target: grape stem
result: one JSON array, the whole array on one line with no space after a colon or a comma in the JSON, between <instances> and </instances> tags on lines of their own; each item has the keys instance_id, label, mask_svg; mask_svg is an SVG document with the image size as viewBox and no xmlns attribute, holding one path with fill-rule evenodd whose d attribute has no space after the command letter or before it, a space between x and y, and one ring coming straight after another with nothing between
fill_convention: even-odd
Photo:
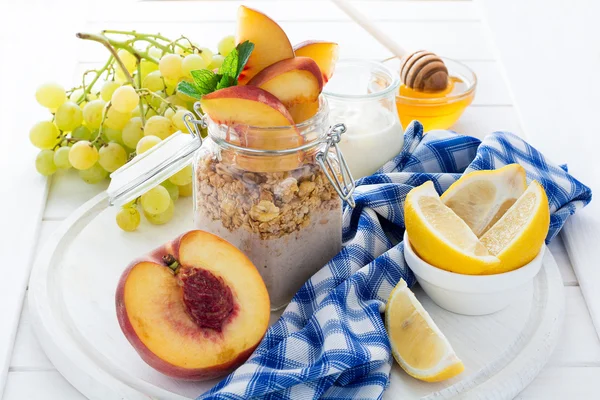
<instances>
[{"instance_id":1,"label":"grape stem","mask_svg":"<svg viewBox=\"0 0 600 400\"><path fill-rule=\"evenodd\" d=\"M91 91L93 87L100 77L105 71L110 69L114 60L114 59L111 55L103 67L97 70L89 70L85 71L82 77L82 84L81 88L83 88L83 92L81 96L76 100L76 104L80 104L86 100L87 96ZM93 72L97 73L96 74L92 81L87 86L85 83L85 78L87 74ZM78 88L74 88L70 91L72 92Z\"/></svg>"},{"instance_id":2,"label":"grape stem","mask_svg":"<svg viewBox=\"0 0 600 400\"><path fill-rule=\"evenodd\" d=\"M99 129L98 134L91 144L93 145L97 143L101 142L102 145L106 144L102 138L104 125L108 111L112 105L111 101L108 101L104 108L101 121Z\"/></svg>"},{"instance_id":3,"label":"grape stem","mask_svg":"<svg viewBox=\"0 0 600 400\"><path fill-rule=\"evenodd\" d=\"M147 42L160 49L164 52L172 51L174 44L184 50L188 48L176 42L180 39L173 41L165 37L160 34L151 34L139 33L135 31L109 30L103 30L101 34L113 34L133 36L135 38L128 42L134 42L139 40ZM166 42L169 44L164 45L156 41L161 40Z\"/></svg>"},{"instance_id":4,"label":"grape stem","mask_svg":"<svg viewBox=\"0 0 600 400\"><path fill-rule=\"evenodd\" d=\"M104 45L109 51L114 58L117 63L122 70L129 83L134 87L134 82L131 75L118 55L115 48L124 49L130 52L139 57L135 50L132 46L128 46L121 42L115 41L103 35L92 34L86 33L77 33L76 36L81 39L95 41L100 43Z\"/></svg>"},{"instance_id":5,"label":"grape stem","mask_svg":"<svg viewBox=\"0 0 600 400\"><path fill-rule=\"evenodd\" d=\"M136 89L136 92L142 96L149 95L153 96L157 98L162 102L163 102L170 108L174 111L177 111L177 108L174 106L168 101L157 94L145 88L141 88L143 89Z\"/></svg>"},{"instance_id":6,"label":"grape stem","mask_svg":"<svg viewBox=\"0 0 600 400\"><path fill-rule=\"evenodd\" d=\"M143 107L143 98L144 97L140 96L138 105L139 107L140 113L140 117L142 122L142 126L144 126L146 121L145 120L145 115ZM138 59L137 68L137 72L138 88L142 88L142 81L141 60Z\"/></svg>"}]
</instances>

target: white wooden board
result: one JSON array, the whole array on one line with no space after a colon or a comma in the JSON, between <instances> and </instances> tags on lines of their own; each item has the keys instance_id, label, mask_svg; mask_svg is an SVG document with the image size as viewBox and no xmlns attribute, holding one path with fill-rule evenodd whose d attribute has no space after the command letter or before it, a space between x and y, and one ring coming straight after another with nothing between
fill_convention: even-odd
<instances>
[{"instance_id":1,"label":"white wooden board","mask_svg":"<svg viewBox=\"0 0 600 400\"><path fill-rule=\"evenodd\" d=\"M144 222L138 231L132 234L121 232L114 222L115 209L108 208L105 194L101 193L73 213L50 238L35 264L30 283L29 302L32 321L38 337L46 353L61 374L88 398L107 400L125 398L129 400L146 399L148 395L166 399L190 399L211 387L216 381L197 383L182 382L165 377L145 364L125 339L117 323L114 307L114 292L121 273L130 260L145 253L193 226L190 198L179 202L174 220L166 226L156 227ZM392 384L385 398L415 398L431 396L451 397L457 394L508 399L513 397L531 381L550 356L558 338L564 311L563 282L552 256L548 255L544 261L544 267L531 286L517 297L509 308L492 315L480 317L459 316L437 307L423 293L417 292L427 310L445 333L466 365L466 371L457 378L438 384L427 384L414 380L395 367L391 376Z\"/></svg>"}]
</instances>

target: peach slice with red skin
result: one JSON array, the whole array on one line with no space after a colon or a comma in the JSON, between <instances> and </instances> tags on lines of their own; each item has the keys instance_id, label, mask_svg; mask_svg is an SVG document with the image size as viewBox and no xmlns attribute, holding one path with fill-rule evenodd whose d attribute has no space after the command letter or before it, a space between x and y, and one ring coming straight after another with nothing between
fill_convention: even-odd
<instances>
[{"instance_id":1,"label":"peach slice with red skin","mask_svg":"<svg viewBox=\"0 0 600 400\"><path fill-rule=\"evenodd\" d=\"M236 45L247 40L254 44L254 48L238 80L240 85L244 85L254 76L266 67L281 60L294 57L294 51L290 42L286 34L278 24L263 13L241 5L238 10L236 40Z\"/></svg>"},{"instance_id":2,"label":"peach slice with red skin","mask_svg":"<svg viewBox=\"0 0 600 400\"><path fill-rule=\"evenodd\" d=\"M315 61L307 57L296 57L290 59L282 60L265 68L252 78L247 84L249 86L255 86L265 90L272 94L276 97L288 108L296 104L313 102L317 100L323 88L323 82L321 70Z\"/></svg>"},{"instance_id":3,"label":"peach slice with red skin","mask_svg":"<svg viewBox=\"0 0 600 400\"><path fill-rule=\"evenodd\" d=\"M305 41L294 46L294 52L297 57L308 57L314 60L319 67L323 75L324 84L328 82L334 72L335 66L339 56L338 44L333 42L321 41Z\"/></svg>"},{"instance_id":4,"label":"peach slice with red skin","mask_svg":"<svg viewBox=\"0 0 600 400\"><path fill-rule=\"evenodd\" d=\"M185 380L206 380L226 375L246 360L262 339L268 326L270 314L269 296L263 281L252 262L234 246L214 235L203 231L195 230L186 233L130 264L121 277L116 293L116 305L118 321L126 337L144 361L163 374Z\"/></svg>"}]
</instances>

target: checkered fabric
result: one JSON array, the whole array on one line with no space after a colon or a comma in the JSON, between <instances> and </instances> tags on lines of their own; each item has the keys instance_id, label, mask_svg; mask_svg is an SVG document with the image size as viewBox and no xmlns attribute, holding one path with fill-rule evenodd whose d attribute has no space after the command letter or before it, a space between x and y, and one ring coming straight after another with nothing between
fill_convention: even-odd
<instances>
[{"instance_id":1,"label":"checkered fabric","mask_svg":"<svg viewBox=\"0 0 600 400\"><path fill-rule=\"evenodd\" d=\"M567 168L553 164L526 142L511 133L495 132L482 141L447 131L433 131L424 136L421 124L415 122L406 130L404 147L401 153L382 167L376 174L357 181L356 209L345 208L343 220L343 250L301 288L278 321L270 328L259 346L249 360L199 399L375 399L380 398L388 385L392 361L390 347L381 315L390 292L401 277L411 286L416 280L404 261L401 239L404 229L403 205L405 197L412 188L430 180L434 182L437 191L441 193L464 173L472 170L495 169L511 163L519 163L526 169L529 180L536 179L544 186L550 203L551 221L547 242L559 232L568 216L591 201L591 190L567 173Z\"/></svg>"}]
</instances>

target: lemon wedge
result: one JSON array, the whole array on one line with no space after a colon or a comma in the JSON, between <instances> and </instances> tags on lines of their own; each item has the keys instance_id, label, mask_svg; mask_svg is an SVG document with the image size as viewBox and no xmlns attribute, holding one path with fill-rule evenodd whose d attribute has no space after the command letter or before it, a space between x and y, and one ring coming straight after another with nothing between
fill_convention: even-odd
<instances>
[{"instance_id":1,"label":"lemon wedge","mask_svg":"<svg viewBox=\"0 0 600 400\"><path fill-rule=\"evenodd\" d=\"M527 189L526 176L524 168L517 164L511 164L497 170L490 170L476 171L465 175L449 187L441 197L443 203L453 210L459 217L465 221L478 238L494 225Z\"/></svg>"},{"instance_id":2,"label":"lemon wedge","mask_svg":"<svg viewBox=\"0 0 600 400\"><path fill-rule=\"evenodd\" d=\"M490 253L500 259L501 264L489 273L499 273L511 271L528 263L536 257L543 244L549 228L550 216L547 196L543 187L536 181L532 181L527 189L493 226L480 238L481 243L487 248Z\"/></svg>"},{"instance_id":3,"label":"lemon wedge","mask_svg":"<svg viewBox=\"0 0 600 400\"><path fill-rule=\"evenodd\" d=\"M385 323L393 356L400 366L410 375L418 379L429 382L436 382L451 378L455 376L464 370L464 366L462 362L456 355L450 344L409 288L405 281L401 279L397 286L392 291L386 305L385 314Z\"/></svg>"},{"instance_id":4,"label":"lemon wedge","mask_svg":"<svg viewBox=\"0 0 600 400\"><path fill-rule=\"evenodd\" d=\"M411 244L416 253L426 262L437 267L453 272L464 274L485 274L499 266L500 260L489 252L467 224L461 218L442 202L436 191L432 182L428 181L420 186L412 189L407 196L405 202L405 224Z\"/></svg>"}]
</instances>

